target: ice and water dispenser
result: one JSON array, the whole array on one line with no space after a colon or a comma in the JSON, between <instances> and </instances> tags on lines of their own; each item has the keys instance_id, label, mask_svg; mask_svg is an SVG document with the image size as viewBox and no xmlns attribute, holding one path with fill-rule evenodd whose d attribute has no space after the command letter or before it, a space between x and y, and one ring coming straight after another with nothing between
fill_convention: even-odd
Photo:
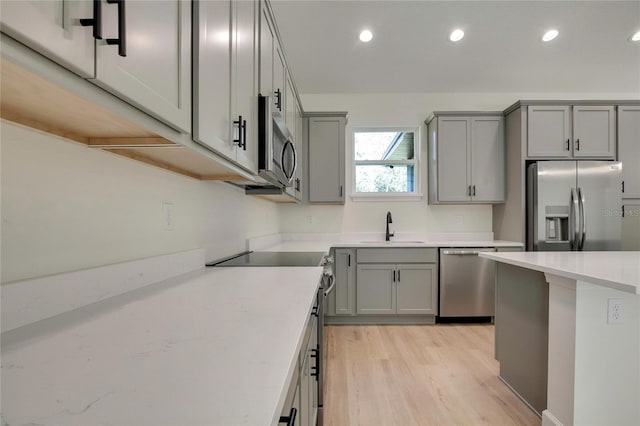
<instances>
[{"instance_id":1,"label":"ice and water dispenser","mask_svg":"<svg viewBox=\"0 0 640 426\"><path fill-rule=\"evenodd\" d=\"M543 207L545 208L545 242L569 242L569 206L548 206Z\"/></svg>"}]
</instances>

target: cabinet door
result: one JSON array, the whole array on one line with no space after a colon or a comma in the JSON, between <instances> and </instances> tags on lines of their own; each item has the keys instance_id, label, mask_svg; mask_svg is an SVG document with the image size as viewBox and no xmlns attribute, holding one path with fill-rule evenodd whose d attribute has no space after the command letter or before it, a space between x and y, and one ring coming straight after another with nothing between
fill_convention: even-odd
<instances>
[{"instance_id":1,"label":"cabinet door","mask_svg":"<svg viewBox=\"0 0 640 426\"><path fill-rule=\"evenodd\" d=\"M570 144L571 138L570 133L571 129L570 122L570 106L529 106L528 109L527 149L528 157L551 157L566 158L571 156L571 149Z\"/></svg>"},{"instance_id":2,"label":"cabinet door","mask_svg":"<svg viewBox=\"0 0 640 426\"><path fill-rule=\"evenodd\" d=\"M438 117L438 152L437 156L438 166L438 201L443 202L471 201L470 186L468 168L470 129L470 119L463 117Z\"/></svg>"},{"instance_id":3,"label":"cabinet door","mask_svg":"<svg viewBox=\"0 0 640 426\"><path fill-rule=\"evenodd\" d=\"M273 54L274 46L275 34L269 13L265 5L261 8L260 25L259 58L259 93L263 96L274 96L273 79L273 68L274 58Z\"/></svg>"},{"instance_id":4,"label":"cabinet door","mask_svg":"<svg viewBox=\"0 0 640 426\"><path fill-rule=\"evenodd\" d=\"M640 199L640 106L620 106L618 109L618 143L619 155L618 159L622 162L622 176L624 188L623 198L633 198Z\"/></svg>"},{"instance_id":5,"label":"cabinet door","mask_svg":"<svg viewBox=\"0 0 640 426\"><path fill-rule=\"evenodd\" d=\"M231 119L239 122L241 116L243 125L242 148L236 147L236 163L255 173L258 173L257 107L258 103L257 92L256 70L255 65L256 57L254 30L257 8L257 2L253 0L232 1L232 69L231 74L232 88L231 93L232 109ZM239 125L233 125L234 140L239 138ZM217 102L216 97L211 100Z\"/></svg>"},{"instance_id":6,"label":"cabinet door","mask_svg":"<svg viewBox=\"0 0 640 426\"><path fill-rule=\"evenodd\" d=\"M274 107L284 114L285 114L285 106L286 100L285 98L287 90L286 83L286 68L284 54L276 37L274 41L273 85L274 91Z\"/></svg>"},{"instance_id":7,"label":"cabinet door","mask_svg":"<svg viewBox=\"0 0 640 426\"><path fill-rule=\"evenodd\" d=\"M93 15L93 4L89 1L51 0L3 0L1 5L0 24L1 31L56 62L85 78L92 78L94 74L95 45L93 35L93 27L89 26L85 27L80 24L79 19L91 19Z\"/></svg>"},{"instance_id":8,"label":"cabinet door","mask_svg":"<svg viewBox=\"0 0 640 426\"><path fill-rule=\"evenodd\" d=\"M336 305L335 311L336 315L354 315L356 312L356 305L355 266L356 258L354 249L335 249L335 290L334 288Z\"/></svg>"},{"instance_id":9,"label":"cabinet door","mask_svg":"<svg viewBox=\"0 0 640 426\"><path fill-rule=\"evenodd\" d=\"M314 203L344 203L345 148L344 144L345 118L341 117L309 117L309 162L308 166L309 186L309 202Z\"/></svg>"},{"instance_id":10,"label":"cabinet door","mask_svg":"<svg viewBox=\"0 0 640 426\"><path fill-rule=\"evenodd\" d=\"M230 100L231 84L230 76L231 58L230 52L231 12L231 1L202 1L194 3L194 60L193 68L194 80L193 93L194 97L193 136L194 141L210 147L218 153L232 160L236 159L236 150L231 140Z\"/></svg>"},{"instance_id":11,"label":"cabinet door","mask_svg":"<svg viewBox=\"0 0 640 426\"><path fill-rule=\"evenodd\" d=\"M318 406L318 387L319 357L322 352L318 345L318 321L314 319L314 325L311 332L309 348L309 369L310 373L309 386L309 426L316 426L317 422Z\"/></svg>"},{"instance_id":12,"label":"cabinet door","mask_svg":"<svg viewBox=\"0 0 640 426\"><path fill-rule=\"evenodd\" d=\"M581 157L611 159L615 159L615 108L612 106L573 106L573 139L574 157Z\"/></svg>"},{"instance_id":13,"label":"cabinet door","mask_svg":"<svg viewBox=\"0 0 640 426\"><path fill-rule=\"evenodd\" d=\"M397 266L396 288L397 308L397 314L437 314L437 288L438 284L437 275L437 266L434 264L401 264Z\"/></svg>"},{"instance_id":14,"label":"cabinet door","mask_svg":"<svg viewBox=\"0 0 640 426\"><path fill-rule=\"evenodd\" d=\"M383 264L359 264L357 267L357 314L395 314L396 298L395 283L393 278L395 275L395 265Z\"/></svg>"},{"instance_id":15,"label":"cabinet door","mask_svg":"<svg viewBox=\"0 0 640 426\"><path fill-rule=\"evenodd\" d=\"M94 82L177 129L189 132L191 125L191 25L192 13L191 2L176 0L152 0L147 1L128 1L115 4L102 3L103 23L103 40L96 41L96 76ZM119 30L118 7L125 7L124 31L126 36L126 56L120 56L118 46L105 44L107 38L117 39ZM215 37L208 43L215 43Z\"/></svg>"},{"instance_id":16,"label":"cabinet door","mask_svg":"<svg viewBox=\"0 0 640 426\"><path fill-rule=\"evenodd\" d=\"M504 201L506 196L505 173L505 149L504 122L502 117L496 116L492 117L471 117L471 172L472 200L478 202L487 202Z\"/></svg>"},{"instance_id":17,"label":"cabinet door","mask_svg":"<svg viewBox=\"0 0 640 426\"><path fill-rule=\"evenodd\" d=\"M296 133L295 137L296 145L296 150L298 154L298 166L295 173L295 177L294 186L296 190L296 199L301 201L304 200L304 183L305 185L304 173L306 169L306 153L303 128L303 119L300 105L296 102Z\"/></svg>"},{"instance_id":18,"label":"cabinet door","mask_svg":"<svg viewBox=\"0 0 640 426\"><path fill-rule=\"evenodd\" d=\"M311 379L310 362L310 355L306 343L303 347L303 359L300 374L300 405L295 424L302 426L309 426L311 397L310 392Z\"/></svg>"}]
</instances>

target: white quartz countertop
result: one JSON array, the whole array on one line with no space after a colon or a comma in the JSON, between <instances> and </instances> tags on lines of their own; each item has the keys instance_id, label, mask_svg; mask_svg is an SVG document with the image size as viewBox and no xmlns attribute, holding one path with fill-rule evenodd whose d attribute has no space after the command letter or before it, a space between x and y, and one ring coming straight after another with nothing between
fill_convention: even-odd
<instances>
[{"instance_id":1,"label":"white quartz countertop","mask_svg":"<svg viewBox=\"0 0 640 426\"><path fill-rule=\"evenodd\" d=\"M277 424L313 304L323 268L273 268L214 268L203 269L152 285L4 333L2 337L2 424L63 425L268 425Z\"/></svg>"},{"instance_id":2,"label":"white quartz countertop","mask_svg":"<svg viewBox=\"0 0 640 426\"><path fill-rule=\"evenodd\" d=\"M320 251L328 253L331 248L390 248L394 247L399 248L403 247L424 248L453 247L506 247L523 248L522 243L508 241L485 239L452 239L444 238L432 239L423 235L406 233L392 238L390 242L384 241L384 236L372 234L338 234L318 235L316 239L312 236L300 236L289 239L274 239L256 247L249 247L264 251Z\"/></svg>"},{"instance_id":3,"label":"white quartz countertop","mask_svg":"<svg viewBox=\"0 0 640 426\"><path fill-rule=\"evenodd\" d=\"M583 281L632 293L640 294L640 252L510 252L506 253L480 253L481 257L492 259L497 261L577 280Z\"/></svg>"}]
</instances>

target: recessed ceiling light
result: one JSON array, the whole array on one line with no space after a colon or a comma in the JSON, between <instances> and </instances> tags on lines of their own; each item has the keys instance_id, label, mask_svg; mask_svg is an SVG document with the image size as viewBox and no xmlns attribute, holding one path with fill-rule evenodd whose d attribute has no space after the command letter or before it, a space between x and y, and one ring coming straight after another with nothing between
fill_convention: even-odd
<instances>
[{"instance_id":1,"label":"recessed ceiling light","mask_svg":"<svg viewBox=\"0 0 640 426\"><path fill-rule=\"evenodd\" d=\"M553 29L548 31L543 35L542 40L544 42L548 42L554 39L558 36L559 32L557 30Z\"/></svg>"},{"instance_id":2,"label":"recessed ceiling light","mask_svg":"<svg viewBox=\"0 0 640 426\"><path fill-rule=\"evenodd\" d=\"M456 42L461 40L464 36L464 32L460 29L456 29L451 33L449 38L452 42Z\"/></svg>"},{"instance_id":3,"label":"recessed ceiling light","mask_svg":"<svg viewBox=\"0 0 640 426\"><path fill-rule=\"evenodd\" d=\"M364 30L360 33L359 38L362 42L368 42L372 40L373 36L372 32L368 30Z\"/></svg>"},{"instance_id":4,"label":"recessed ceiling light","mask_svg":"<svg viewBox=\"0 0 640 426\"><path fill-rule=\"evenodd\" d=\"M640 41L640 31L638 31L631 36L630 41L635 42L636 42Z\"/></svg>"}]
</instances>

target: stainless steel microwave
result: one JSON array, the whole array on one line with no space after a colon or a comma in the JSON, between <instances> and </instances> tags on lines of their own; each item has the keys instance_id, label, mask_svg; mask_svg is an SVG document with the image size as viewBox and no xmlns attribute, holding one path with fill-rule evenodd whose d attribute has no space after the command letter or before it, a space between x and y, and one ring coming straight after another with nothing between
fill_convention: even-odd
<instances>
[{"instance_id":1,"label":"stainless steel microwave","mask_svg":"<svg viewBox=\"0 0 640 426\"><path fill-rule=\"evenodd\" d=\"M259 96L258 136L259 154L259 175L273 185L284 187L291 186L298 162L293 137L287 127L281 112L274 108L270 98L265 96Z\"/></svg>"}]
</instances>

